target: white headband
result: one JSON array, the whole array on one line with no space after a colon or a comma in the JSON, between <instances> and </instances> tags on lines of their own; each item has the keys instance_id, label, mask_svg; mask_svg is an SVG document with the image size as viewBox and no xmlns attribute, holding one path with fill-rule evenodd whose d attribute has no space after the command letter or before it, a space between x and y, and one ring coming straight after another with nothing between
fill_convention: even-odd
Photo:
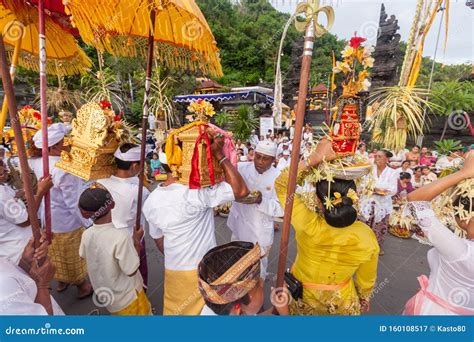
<instances>
[{"instance_id":1,"label":"white headband","mask_svg":"<svg viewBox=\"0 0 474 342\"><path fill-rule=\"evenodd\" d=\"M48 136L48 147L50 147L56 144L62 140L66 134L70 133L69 132L68 128L62 123L56 123L51 125L47 128ZM40 129L33 137L33 142L36 147L40 149L42 148L42 132Z\"/></svg>"},{"instance_id":2,"label":"white headband","mask_svg":"<svg viewBox=\"0 0 474 342\"><path fill-rule=\"evenodd\" d=\"M259 142L255 150L256 153L259 153L273 157L275 157L277 152L277 145L271 141L263 141Z\"/></svg>"},{"instance_id":3,"label":"white headband","mask_svg":"<svg viewBox=\"0 0 474 342\"><path fill-rule=\"evenodd\" d=\"M120 147L115 151L114 156L115 157L123 161L132 162L136 162L140 161L140 157L141 147L139 146L135 146L130 149L126 152L122 152L120 151Z\"/></svg>"}]
</instances>

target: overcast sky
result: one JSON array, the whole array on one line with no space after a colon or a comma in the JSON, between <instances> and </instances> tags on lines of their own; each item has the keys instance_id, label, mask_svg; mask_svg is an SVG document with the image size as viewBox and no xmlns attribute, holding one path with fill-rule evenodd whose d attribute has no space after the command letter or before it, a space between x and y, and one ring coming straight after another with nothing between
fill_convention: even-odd
<instances>
[{"instance_id":1,"label":"overcast sky","mask_svg":"<svg viewBox=\"0 0 474 342\"><path fill-rule=\"evenodd\" d=\"M417 0L321 0L321 4L332 4L335 11L335 22L331 32L342 38L349 39L356 30L359 35L367 37L371 44L375 45L381 4L384 3L388 15L394 14L398 20L399 31L403 41L407 39L416 6ZM449 27L447 49L443 51L443 44L445 36L443 23L438 51L436 58L438 62L448 64L471 63L474 59L474 10L465 5L466 0L451 0L450 4ZM439 12L427 36L423 55L433 57L435 48L437 33L441 16ZM274 7L281 11L293 13L299 0L270 0Z\"/></svg>"}]
</instances>

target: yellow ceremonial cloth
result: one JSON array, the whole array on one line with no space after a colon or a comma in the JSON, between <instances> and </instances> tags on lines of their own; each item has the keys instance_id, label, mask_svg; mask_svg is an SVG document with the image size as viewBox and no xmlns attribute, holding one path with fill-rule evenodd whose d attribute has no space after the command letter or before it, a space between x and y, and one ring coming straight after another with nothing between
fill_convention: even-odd
<instances>
[{"instance_id":1,"label":"yellow ceremonial cloth","mask_svg":"<svg viewBox=\"0 0 474 342\"><path fill-rule=\"evenodd\" d=\"M200 315L201 312L204 305L204 301L200 293L198 286L198 275L197 270L183 271L177 271L165 269L164 301L163 315Z\"/></svg>"},{"instance_id":2,"label":"yellow ceremonial cloth","mask_svg":"<svg viewBox=\"0 0 474 342\"><path fill-rule=\"evenodd\" d=\"M137 298L125 308L119 311L111 313L113 315L134 316L135 315L151 315L152 313L151 309L151 305L143 289L137 293Z\"/></svg>"},{"instance_id":3,"label":"yellow ceremonial cloth","mask_svg":"<svg viewBox=\"0 0 474 342\"><path fill-rule=\"evenodd\" d=\"M295 196L291 221L294 228L297 245L297 255L292 268L293 275L304 284L303 295L303 301L299 303L293 302L290 306L290 313L294 315L360 315L360 306L359 299L369 299L376 281L379 247L374 233L368 226L361 222L357 221L345 228L338 228L330 226L319 214L307 208L299 196ZM286 203L286 194L288 182L288 169L284 169L276 180L275 187L280 203Z\"/></svg>"},{"instance_id":4,"label":"yellow ceremonial cloth","mask_svg":"<svg viewBox=\"0 0 474 342\"><path fill-rule=\"evenodd\" d=\"M70 284L80 284L87 278L87 269L85 259L82 259L79 255L79 248L83 232L85 231L85 228L81 227L73 231L65 233L54 233L52 242L49 248L49 256L56 269L55 278L58 281Z\"/></svg>"}]
</instances>

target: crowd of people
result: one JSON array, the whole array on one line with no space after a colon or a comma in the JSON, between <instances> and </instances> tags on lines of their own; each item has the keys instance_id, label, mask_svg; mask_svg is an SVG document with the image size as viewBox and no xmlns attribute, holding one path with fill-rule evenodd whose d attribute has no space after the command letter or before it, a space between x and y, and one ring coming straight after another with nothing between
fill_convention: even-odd
<instances>
[{"instance_id":1,"label":"crowd of people","mask_svg":"<svg viewBox=\"0 0 474 342\"><path fill-rule=\"evenodd\" d=\"M145 290L156 285L149 282L144 234L149 235L165 259L163 315L250 315L263 314L286 315L357 315L370 311L370 301L376 281L379 256L383 254L384 239L395 202L407 201L420 230L434 247L427 255L431 271L429 278L420 276L421 289L406 305L405 314L474 314L474 218L457 218L457 225L466 232L467 238L458 237L437 219L429 202L444 191L474 176L474 152L453 152L448 156L439 156L424 146L397 153L374 149L367 151L365 143L360 144L357 153L368 157L373 163L371 175L375 183L373 194L363 196L353 180L336 179L332 182L323 180L313 184L319 211L310 210L299 196L294 196L291 222L295 232L297 254L287 278L295 284L288 291L272 292L272 303L287 303L268 308L263 308L264 282L267 277L268 257L274 241L274 220L284 215L291 159L298 159L298 179L322 163L336 158L330 141L323 139L316 143L312 127L307 124L303 131L300 151L291 150L295 130L274 134L271 130L261 137L253 131L248 141L235 140L238 162L235 166L223 151L224 138L210 130L212 156L223 171L225 180L215 186L193 189L181 183L168 165L164 145L157 144L149 156L149 177L155 184L143 193L141 226L136 226L138 179L140 168L140 146L129 143L121 145L114 154L116 169L111 177L87 183L54 166L64 146L66 130L61 123L48 126L51 177L42 179L42 158L29 158L29 164L39 181L34 205L40 219L44 221L44 209L40 203L45 193L50 190L53 239L49 247L45 236L34 246L24 195L9 184L7 163L0 161L0 283L0 314L61 314L62 310L50 295L51 280L57 280L55 291L63 291L69 286L78 286L78 299L107 288L111 295L106 308L112 315L150 315L153 311ZM228 243L216 246L214 208L232 202L227 224L233 235ZM449 290L459 286L469 293L469 300L461 306L450 301ZM438 178L437 173L449 167L458 167L462 168L446 177ZM467 211L473 211L473 198L458 198ZM33 139L37 148L41 148L42 138L39 131ZM359 200L361 211L355 209ZM323 205L328 199L332 205Z\"/></svg>"}]
</instances>

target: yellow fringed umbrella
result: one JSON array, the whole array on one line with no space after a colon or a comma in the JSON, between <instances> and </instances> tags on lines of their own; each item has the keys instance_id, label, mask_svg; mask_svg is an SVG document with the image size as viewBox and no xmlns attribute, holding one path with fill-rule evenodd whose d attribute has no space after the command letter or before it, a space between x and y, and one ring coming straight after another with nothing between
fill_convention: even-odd
<instances>
[{"instance_id":1,"label":"yellow fringed umbrella","mask_svg":"<svg viewBox=\"0 0 474 342\"><path fill-rule=\"evenodd\" d=\"M7 45L13 46L13 52L9 52L11 59L10 77L12 82L15 75L15 68L17 64L40 73L40 88L43 138L43 147L42 151L43 163L43 176L47 177L49 173L47 134L46 80L46 73L62 76L84 73L93 64L76 42L72 34L54 22L52 18L44 15L44 0L38 1L38 9L25 1L19 0L0 0L0 29L3 34L3 42ZM45 219L44 223L49 241L51 241L51 223L50 196L48 191L44 197ZM8 102L5 96L0 115L0 136L2 135L6 119ZM23 166L23 160L27 156L18 154ZM10 112L10 116L14 118L14 114ZM44 36L47 31L48 39Z\"/></svg>"},{"instance_id":2,"label":"yellow fringed umbrella","mask_svg":"<svg viewBox=\"0 0 474 342\"><path fill-rule=\"evenodd\" d=\"M11 67L10 71L12 79L15 77L15 67L18 65L34 71L39 72L39 58L40 50L38 37L39 35L38 12L34 7L25 4L21 1L5 0L0 1L0 30L3 34L3 37L11 63ZM45 25L48 36L46 44L46 55L47 59L46 68L47 73L62 76L84 73L92 66L92 62L76 42L73 36L65 31L51 19L46 16ZM2 106L2 111L0 114L0 136L2 136L7 114L7 101L5 100Z\"/></svg>"},{"instance_id":3,"label":"yellow fringed umbrella","mask_svg":"<svg viewBox=\"0 0 474 342\"><path fill-rule=\"evenodd\" d=\"M142 121L141 125L142 129L141 153L136 220L136 226L140 226L144 176L145 144L148 121L151 78L153 57L155 53L159 61L163 64L174 69L188 69L194 71L199 70L206 74L217 76L222 76L222 70L217 46L213 35L201 11L193 0L63 0L67 14L71 15L72 24L77 27L84 42L101 50L119 56L147 56L145 91Z\"/></svg>"},{"instance_id":4,"label":"yellow fringed umbrella","mask_svg":"<svg viewBox=\"0 0 474 342\"><path fill-rule=\"evenodd\" d=\"M18 64L19 65L28 69L39 72L39 55L40 51L38 38L39 34L38 13L34 7L26 5L21 1L4 0L8 7L3 6L0 2L0 29L3 35L5 45L12 47L8 51L11 60L14 53L14 48L20 43L19 47ZM84 73L92 66L92 62L76 42L73 36L64 30L50 18L46 16L45 25L47 34L46 49L47 62L46 69L47 73L62 76Z\"/></svg>"},{"instance_id":5,"label":"yellow fringed umbrella","mask_svg":"<svg viewBox=\"0 0 474 342\"><path fill-rule=\"evenodd\" d=\"M161 63L174 69L181 68L194 71L199 70L206 74L219 77L222 73L218 49L213 35L200 9L193 0L101 0L68 0L64 3L73 23L77 27L84 42L102 51L106 51L114 55L127 57L146 56L148 51L147 39L153 25L150 16L153 9L155 23L153 33L155 43L154 54Z\"/></svg>"}]
</instances>

